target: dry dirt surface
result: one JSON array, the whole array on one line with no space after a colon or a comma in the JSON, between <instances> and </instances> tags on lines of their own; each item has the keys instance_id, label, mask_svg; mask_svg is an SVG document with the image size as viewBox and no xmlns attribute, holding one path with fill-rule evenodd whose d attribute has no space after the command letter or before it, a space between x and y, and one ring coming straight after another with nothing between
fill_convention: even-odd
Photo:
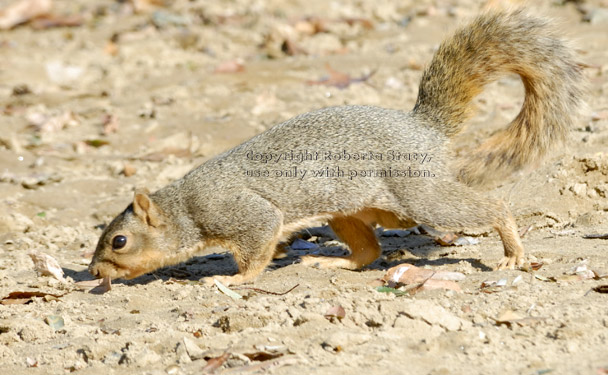
<instances>
[{"instance_id":1,"label":"dry dirt surface","mask_svg":"<svg viewBox=\"0 0 608 375\"><path fill-rule=\"evenodd\" d=\"M231 288L241 299L199 282L202 277L237 271L230 254L215 248L185 263L126 281L114 280L110 291L75 284L92 279L86 268L103 227L131 201L135 187L160 188L211 157L299 113L331 105L363 104L408 110L413 107L422 70L440 41L464 20L477 14L485 3L473 0L429 1L214 0L134 1L36 0L27 4L25 17L17 20L7 11L0 16L0 142L0 372L4 374L202 374L206 373L345 374L608 374L608 295L606 290L608 266L607 239L585 237L608 233L608 1L538 1L531 12L551 16L574 44L589 82L588 106L572 130L568 144L536 169L514 177L491 192L509 201L522 232L530 266L525 270L492 271L503 249L495 231L470 229L458 234L464 245L452 247L431 230L379 232L383 250L381 258L362 271L315 269L298 264L299 256L311 251L341 255L346 250L325 227L306 231L287 249L287 257L272 264L253 284ZM453 143L462 155L516 115L522 102L523 87L517 77L504 77L476 99L477 113L466 132ZM462 274L460 279L433 289L422 279L409 286L378 289L388 269L399 264ZM59 278L37 272L31 256L33 252L54 257ZM2 0L2 10L20 2Z\"/></svg>"}]
</instances>

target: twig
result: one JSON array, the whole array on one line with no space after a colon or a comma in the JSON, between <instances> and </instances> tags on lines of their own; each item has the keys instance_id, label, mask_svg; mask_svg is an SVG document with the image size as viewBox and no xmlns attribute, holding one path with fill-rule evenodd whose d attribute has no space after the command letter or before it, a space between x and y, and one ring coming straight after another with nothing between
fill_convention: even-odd
<instances>
[{"instance_id":1,"label":"twig","mask_svg":"<svg viewBox=\"0 0 608 375\"><path fill-rule=\"evenodd\" d=\"M287 294L300 285L298 284L297 284L291 288L283 293L279 293L265 290L259 288L242 286L243 287L233 287L232 289L240 290L243 289L251 290L262 293L273 295L281 296Z\"/></svg>"}]
</instances>

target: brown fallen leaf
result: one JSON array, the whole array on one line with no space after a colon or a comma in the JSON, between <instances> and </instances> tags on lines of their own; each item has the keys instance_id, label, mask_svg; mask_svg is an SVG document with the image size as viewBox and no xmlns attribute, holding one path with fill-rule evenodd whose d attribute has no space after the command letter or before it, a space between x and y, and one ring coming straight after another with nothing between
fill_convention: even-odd
<instances>
[{"instance_id":1,"label":"brown fallen leaf","mask_svg":"<svg viewBox=\"0 0 608 375\"><path fill-rule=\"evenodd\" d=\"M11 292L8 296L3 298L0 302L2 305L21 304L27 304L33 301L33 298L36 297L42 298L46 301L57 299L63 296L55 294L39 292Z\"/></svg>"},{"instance_id":2,"label":"brown fallen leaf","mask_svg":"<svg viewBox=\"0 0 608 375\"><path fill-rule=\"evenodd\" d=\"M53 5L52 0L23 0L14 2L0 12L0 29L10 29L16 26L27 22L35 18L49 13Z\"/></svg>"},{"instance_id":3,"label":"brown fallen leaf","mask_svg":"<svg viewBox=\"0 0 608 375\"><path fill-rule=\"evenodd\" d=\"M347 23L350 27L351 26L355 24L359 24L364 27L362 28L369 29L373 29L374 27L373 23L371 20L363 18L344 18L343 21Z\"/></svg>"},{"instance_id":4,"label":"brown fallen leaf","mask_svg":"<svg viewBox=\"0 0 608 375\"><path fill-rule=\"evenodd\" d=\"M594 279L599 280L604 278L608 278L608 272L607 272L604 270L599 270L595 269L591 271L593 272L595 276Z\"/></svg>"},{"instance_id":5,"label":"brown fallen leaf","mask_svg":"<svg viewBox=\"0 0 608 375\"><path fill-rule=\"evenodd\" d=\"M63 15L47 14L33 19L30 23L31 27L38 30L42 30L57 27L74 27L81 26L85 20L83 16L77 14L67 15Z\"/></svg>"},{"instance_id":6,"label":"brown fallen leaf","mask_svg":"<svg viewBox=\"0 0 608 375\"><path fill-rule=\"evenodd\" d=\"M234 73L241 72L245 70L245 67L242 60L238 59L234 60L232 60L223 62L221 63L215 68L214 73Z\"/></svg>"},{"instance_id":7,"label":"brown fallen leaf","mask_svg":"<svg viewBox=\"0 0 608 375\"><path fill-rule=\"evenodd\" d=\"M166 5L164 0L131 0L130 2L134 8L135 12L139 13L148 12L157 8L157 7L161 7Z\"/></svg>"},{"instance_id":8,"label":"brown fallen leaf","mask_svg":"<svg viewBox=\"0 0 608 375\"><path fill-rule=\"evenodd\" d=\"M545 263L539 262L531 262L529 263L525 263L525 264L521 266L520 270L527 272L532 272L541 269L544 264Z\"/></svg>"},{"instance_id":9,"label":"brown fallen leaf","mask_svg":"<svg viewBox=\"0 0 608 375\"><path fill-rule=\"evenodd\" d=\"M217 369L223 365L230 356L231 354L226 351L222 355L217 357L211 358L207 360L207 364L202 368L202 373L205 374L210 374L214 373Z\"/></svg>"},{"instance_id":10,"label":"brown fallen leaf","mask_svg":"<svg viewBox=\"0 0 608 375\"><path fill-rule=\"evenodd\" d=\"M608 294L608 285L601 285L596 287L595 287L592 289L596 292L604 294Z\"/></svg>"},{"instance_id":11,"label":"brown fallen leaf","mask_svg":"<svg viewBox=\"0 0 608 375\"><path fill-rule=\"evenodd\" d=\"M35 270L37 271L39 275L48 276L52 276L61 281L66 282L63 271L57 260L50 256L46 254L37 251L33 251L28 254L34 263Z\"/></svg>"},{"instance_id":12,"label":"brown fallen leaf","mask_svg":"<svg viewBox=\"0 0 608 375\"><path fill-rule=\"evenodd\" d=\"M324 32L328 31L326 24L326 21L318 17L307 17L303 19L297 20L293 26L296 31L301 34L309 35L313 35Z\"/></svg>"},{"instance_id":13,"label":"brown fallen leaf","mask_svg":"<svg viewBox=\"0 0 608 375\"><path fill-rule=\"evenodd\" d=\"M451 246L458 237L459 236L454 233L446 233L439 237L435 238L436 242L443 246Z\"/></svg>"},{"instance_id":14,"label":"brown fallen leaf","mask_svg":"<svg viewBox=\"0 0 608 375\"><path fill-rule=\"evenodd\" d=\"M252 361L259 361L261 362L270 360L283 356L284 353L278 352L260 351L256 351L258 352L248 353L243 353L244 355Z\"/></svg>"},{"instance_id":15,"label":"brown fallen leaf","mask_svg":"<svg viewBox=\"0 0 608 375\"><path fill-rule=\"evenodd\" d=\"M326 64L325 67L329 75L329 76L316 81L307 81L307 84L312 85L322 85L333 86L342 89L346 88L352 84L352 83L365 82L375 73L375 69L368 74L362 76L358 78L352 78L349 74L340 72L334 69L328 64Z\"/></svg>"},{"instance_id":16,"label":"brown fallen leaf","mask_svg":"<svg viewBox=\"0 0 608 375\"><path fill-rule=\"evenodd\" d=\"M303 55L308 55L307 51L301 47L291 39L287 37L281 45L281 51L290 56Z\"/></svg>"},{"instance_id":17,"label":"brown fallen leaf","mask_svg":"<svg viewBox=\"0 0 608 375\"><path fill-rule=\"evenodd\" d=\"M608 239L608 233L604 234L592 234L584 235L583 238L588 239Z\"/></svg>"},{"instance_id":18,"label":"brown fallen leaf","mask_svg":"<svg viewBox=\"0 0 608 375\"><path fill-rule=\"evenodd\" d=\"M110 143L109 141L101 139L91 139L89 140L85 140L84 143L89 146L96 148L99 148L103 146L109 145Z\"/></svg>"},{"instance_id":19,"label":"brown fallen leaf","mask_svg":"<svg viewBox=\"0 0 608 375\"><path fill-rule=\"evenodd\" d=\"M331 307L330 307L324 315L324 317L330 320L334 318L336 318L339 320L343 319L345 316L345 311L343 307L339 305L335 305Z\"/></svg>"},{"instance_id":20,"label":"brown fallen leaf","mask_svg":"<svg viewBox=\"0 0 608 375\"><path fill-rule=\"evenodd\" d=\"M596 121L598 121L608 119L608 111L602 111L600 112L594 112L591 116L591 120L595 122Z\"/></svg>"}]
</instances>

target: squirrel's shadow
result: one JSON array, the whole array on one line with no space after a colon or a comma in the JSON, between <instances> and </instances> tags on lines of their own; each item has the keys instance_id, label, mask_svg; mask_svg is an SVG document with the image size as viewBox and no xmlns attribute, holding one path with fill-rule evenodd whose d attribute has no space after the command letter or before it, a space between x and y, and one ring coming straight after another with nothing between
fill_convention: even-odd
<instances>
[{"instance_id":1,"label":"squirrel's shadow","mask_svg":"<svg viewBox=\"0 0 608 375\"><path fill-rule=\"evenodd\" d=\"M363 269L385 270L401 263L409 263L420 267L427 266L439 266L449 264L454 264L464 261L470 263L472 267L482 271L491 271L492 269L474 258L461 258L444 256L441 252L452 253L453 248L447 252L445 247L440 246L429 236L421 234L410 234L403 237L378 237L383 251L380 257ZM117 280L112 282L119 284L147 284L156 280L167 281L171 279L197 281L202 278L217 275L234 275L238 269L232 256L227 252L194 257L184 263L159 269L155 271L130 280ZM299 262L301 256L307 255L340 256L346 255L347 251L344 244L335 241L336 237L327 226L323 227L312 228L296 235L295 238L306 238L310 239L313 235L317 237L320 246L313 249L303 250L293 249L289 246L285 246L285 256L280 259L275 259L267 268L271 270L282 268ZM78 272L64 268L66 275L78 281L91 279L91 275L86 271Z\"/></svg>"}]
</instances>

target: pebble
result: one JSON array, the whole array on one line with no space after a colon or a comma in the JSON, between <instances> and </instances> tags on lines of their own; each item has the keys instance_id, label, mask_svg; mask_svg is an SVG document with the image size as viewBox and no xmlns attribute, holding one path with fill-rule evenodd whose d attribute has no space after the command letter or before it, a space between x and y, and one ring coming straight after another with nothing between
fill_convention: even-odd
<instances>
[{"instance_id":1,"label":"pebble","mask_svg":"<svg viewBox=\"0 0 608 375\"><path fill-rule=\"evenodd\" d=\"M581 183L575 183L570 189L575 195L583 197L587 195L587 184Z\"/></svg>"}]
</instances>

